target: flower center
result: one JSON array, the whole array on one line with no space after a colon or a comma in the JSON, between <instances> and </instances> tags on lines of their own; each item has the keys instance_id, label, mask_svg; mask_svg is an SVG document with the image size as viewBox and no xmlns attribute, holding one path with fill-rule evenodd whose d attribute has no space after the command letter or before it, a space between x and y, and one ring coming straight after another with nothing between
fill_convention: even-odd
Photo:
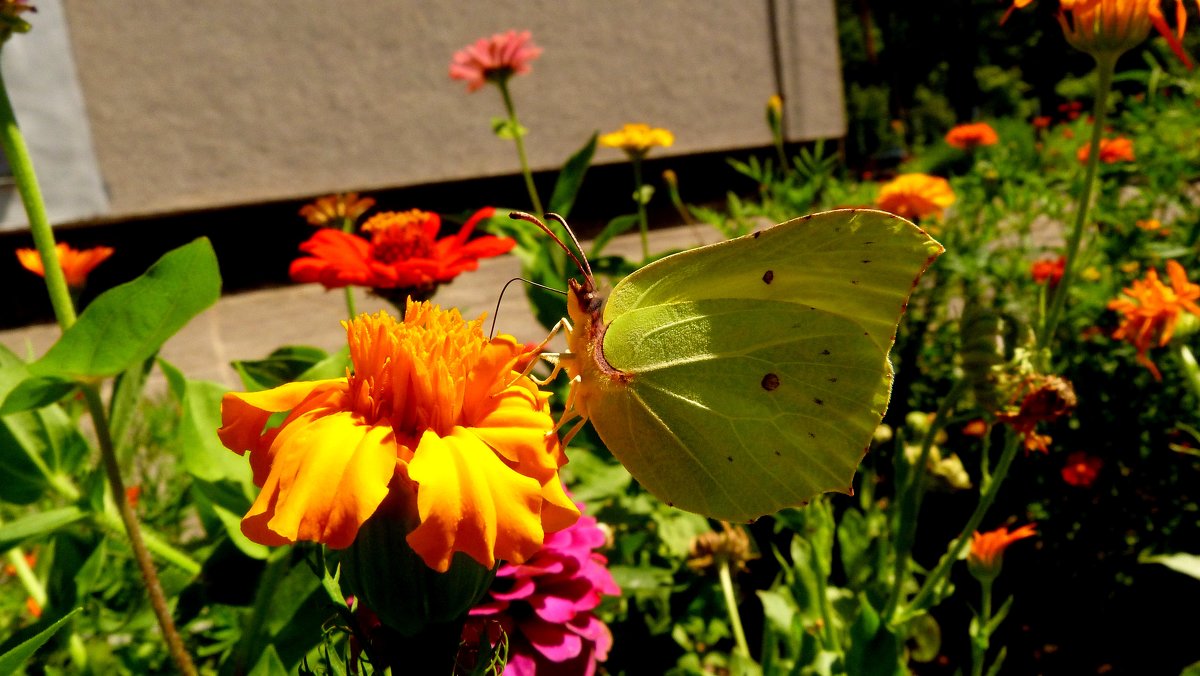
<instances>
[{"instance_id":1,"label":"flower center","mask_svg":"<svg viewBox=\"0 0 1200 676\"><path fill-rule=\"evenodd\" d=\"M416 258L431 258L437 226L434 214L414 209L406 212L383 212L369 219L362 227L363 231L372 234L372 257L381 262L388 264Z\"/></svg>"}]
</instances>

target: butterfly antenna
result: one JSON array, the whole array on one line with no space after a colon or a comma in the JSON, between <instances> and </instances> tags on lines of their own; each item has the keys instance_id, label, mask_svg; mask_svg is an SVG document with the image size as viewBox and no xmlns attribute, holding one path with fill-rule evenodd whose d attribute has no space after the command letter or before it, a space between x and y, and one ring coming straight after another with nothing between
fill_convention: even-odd
<instances>
[{"instance_id":1,"label":"butterfly antenna","mask_svg":"<svg viewBox=\"0 0 1200 676\"><path fill-rule=\"evenodd\" d=\"M564 218L556 213L547 213L546 217L560 224L569 235L577 250L582 253L582 247L577 237ZM590 267L590 263L584 255L581 270L590 282L594 278ZM579 265L579 260L575 259L577 266Z\"/></svg>"},{"instance_id":2,"label":"butterfly antenna","mask_svg":"<svg viewBox=\"0 0 1200 676\"><path fill-rule=\"evenodd\" d=\"M566 245L559 236L547 227L541 220L529 213L517 211L512 211L509 215L511 219L522 220L535 224L555 241L558 245L572 260L581 273L585 275L590 284L593 279L591 268L584 258L583 264L571 248ZM561 216L551 213L546 216L563 225L570 236L573 243L582 251L577 238Z\"/></svg>"},{"instance_id":3,"label":"butterfly antenna","mask_svg":"<svg viewBox=\"0 0 1200 676\"><path fill-rule=\"evenodd\" d=\"M520 277L509 279L502 288L498 298L495 311L493 314L493 320L490 328L489 339L495 338L495 329L501 304L504 294L509 286L514 282L520 281L525 283L551 292L560 294L565 296L567 292Z\"/></svg>"}]
</instances>

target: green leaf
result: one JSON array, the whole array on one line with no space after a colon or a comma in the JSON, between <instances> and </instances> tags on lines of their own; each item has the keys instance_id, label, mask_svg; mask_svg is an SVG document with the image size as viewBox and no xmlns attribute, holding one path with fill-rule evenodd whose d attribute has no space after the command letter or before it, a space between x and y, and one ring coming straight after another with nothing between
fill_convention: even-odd
<instances>
[{"instance_id":1,"label":"green leaf","mask_svg":"<svg viewBox=\"0 0 1200 676\"><path fill-rule=\"evenodd\" d=\"M594 132L587 142L567 160L559 174L549 201L549 212L557 214L566 218L571 210L587 170L593 157L596 147L598 135Z\"/></svg>"},{"instance_id":2,"label":"green leaf","mask_svg":"<svg viewBox=\"0 0 1200 676\"><path fill-rule=\"evenodd\" d=\"M279 657L273 645L268 645L263 653L252 669L248 672L248 676L288 676L288 672Z\"/></svg>"},{"instance_id":3,"label":"green leaf","mask_svg":"<svg viewBox=\"0 0 1200 676\"><path fill-rule=\"evenodd\" d=\"M899 640L882 621L877 612L863 594L860 605L861 613L850 628L850 648L846 655L846 673L867 676L899 676L907 673L899 661L902 653Z\"/></svg>"},{"instance_id":4,"label":"green leaf","mask_svg":"<svg viewBox=\"0 0 1200 676\"><path fill-rule=\"evenodd\" d=\"M611 240L629 230L633 227L638 224L638 217L635 213L614 217L597 236L593 241L591 250L588 254L588 259L594 259L599 257L603 249Z\"/></svg>"},{"instance_id":5,"label":"green leaf","mask_svg":"<svg viewBox=\"0 0 1200 676\"><path fill-rule=\"evenodd\" d=\"M193 317L214 303L219 298L221 282L216 257L207 238L201 238L166 254L137 279L113 288L98 296L41 359L29 366L33 374L78 378L100 378L113 376L146 360Z\"/></svg>"},{"instance_id":6,"label":"green leaf","mask_svg":"<svg viewBox=\"0 0 1200 676\"><path fill-rule=\"evenodd\" d=\"M240 377L247 391L270 389L289 382L300 380L299 376L330 356L324 351L318 348L307 346L284 346L275 350L264 359L235 361L231 364Z\"/></svg>"},{"instance_id":7,"label":"green leaf","mask_svg":"<svg viewBox=\"0 0 1200 676\"><path fill-rule=\"evenodd\" d=\"M21 643L0 656L0 674L15 674L33 654L62 628L76 613L80 612L83 608L76 608L31 638Z\"/></svg>"},{"instance_id":8,"label":"green leaf","mask_svg":"<svg viewBox=\"0 0 1200 676\"><path fill-rule=\"evenodd\" d=\"M513 140L519 137L525 136L528 132L526 128L518 124L514 124L511 119L497 117L491 119L491 128L493 133L499 138L507 140Z\"/></svg>"},{"instance_id":9,"label":"green leaf","mask_svg":"<svg viewBox=\"0 0 1200 676\"><path fill-rule=\"evenodd\" d=\"M0 407L0 416L41 408L57 402L73 393L78 388L78 382L54 376L32 376L20 382L10 391Z\"/></svg>"},{"instance_id":10,"label":"green leaf","mask_svg":"<svg viewBox=\"0 0 1200 676\"><path fill-rule=\"evenodd\" d=\"M1200 661L1194 663L1187 666L1181 671L1180 676L1200 676Z\"/></svg>"},{"instance_id":11,"label":"green leaf","mask_svg":"<svg viewBox=\"0 0 1200 676\"><path fill-rule=\"evenodd\" d=\"M224 447L216 433L221 426L221 400L227 390L225 386L212 382L188 380L185 389L176 445L182 451L183 463L187 472L196 477L211 482L226 480L249 485L252 473L247 459Z\"/></svg>"},{"instance_id":12,"label":"green leaf","mask_svg":"<svg viewBox=\"0 0 1200 676\"><path fill-rule=\"evenodd\" d=\"M1200 580L1200 555L1185 553L1169 554L1138 558L1141 563L1157 563L1165 566L1175 571L1194 578Z\"/></svg>"},{"instance_id":13,"label":"green leaf","mask_svg":"<svg viewBox=\"0 0 1200 676\"><path fill-rule=\"evenodd\" d=\"M110 404L109 423L111 436L118 449L122 449L126 441L126 432L140 401L147 377L154 364L154 354L151 357L119 374L114 383Z\"/></svg>"},{"instance_id":14,"label":"green leaf","mask_svg":"<svg viewBox=\"0 0 1200 676\"><path fill-rule=\"evenodd\" d=\"M79 508L73 506L33 513L0 526L0 552L6 551L28 539L45 535L85 518L88 514Z\"/></svg>"}]
</instances>

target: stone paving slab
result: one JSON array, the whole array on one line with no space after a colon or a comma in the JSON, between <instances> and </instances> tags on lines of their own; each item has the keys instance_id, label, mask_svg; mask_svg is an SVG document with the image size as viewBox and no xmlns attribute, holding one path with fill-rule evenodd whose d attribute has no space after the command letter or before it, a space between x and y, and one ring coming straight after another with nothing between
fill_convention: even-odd
<instances>
[{"instance_id":1,"label":"stone paving slab","mask_svg":"<svg viewBox=\"0 0 1200 676\"><path fill-rule=\"evenodd\" d=\"M234 360L257 359L284 345L309 345L333 352L345 344L345 333L339 322L345 318L344 293L340 289L328 291L313 283L258 290L224 296L212 307L194 319L165 345L160 355L183 371L189 378L215 381L238 390L241 384L229 363ZM490 319L496 307L498 293L507 281L520 275L519 262L511 255L481 261L478 271L467 273L438 291L433 300L444 307L456 307L468 319L486 313ZM542 340L547 331L534 319L520 284L510 285L500 308L497 330L527 342ZM0 332L0 344L30 359L43 355L60 334L56 324L44 324ZM689 248L721 239L714 229L704 226L685 226L651 231L650 244L651 251ZM638 235L624 235L611 242L605 252L635 257L641 254ZM373 312L383 309L395 312L387 302L360 289L354 290L358 312ZM162 387L162 377L156 370L148 389L153 392Z\"/></svg>"}]
</instances>

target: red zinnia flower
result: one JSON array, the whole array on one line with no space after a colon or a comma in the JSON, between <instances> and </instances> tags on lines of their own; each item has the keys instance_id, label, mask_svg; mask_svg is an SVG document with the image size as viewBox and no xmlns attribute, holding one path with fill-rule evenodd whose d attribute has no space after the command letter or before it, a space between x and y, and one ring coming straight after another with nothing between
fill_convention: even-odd
<instances>
[{"instance_id":1,"label":"red zinnia flower","mask_svg":"<svg viewBox=\"0 0 1200 676\"><path fill-rule=\"evenodd\" d=\"M998 141L998 135L992 127L984 121L976 123L961 124L954 127L946 134L945 139L947 143L953 147L964 150L970 150L977 147L995 145Z\"/></svg>"},{"instance_id":2,"label":"red zinnia flower","mask_svg":"<svg viewBox=\"0 0 1200 676\"><path fill-rule=\"evenodd\" d=\"M428 297L438 284L447 283L463 272L476 269L480 258L493 257L507 252L515 246L515 241L510 238L487 235L467 241L478 221L492 216L495 210L489 207L476 212L455 235L436 240L441 221L437 214L415 210L404 212L383 212L365 222L362 229L372 236L370 240L331 228L321 229L299 247L311 256L294 260L289 270L293 281L304 283L319 282L328 289L351 285L369 287L379 290L405 290L415 297Z\"/></svg>"},{"instance_id":3,"label":"red zinnia flower","mask_svg":"<svg viewBox=\"0 0 1200 676\"><path fill-rule=\"evenodd\" d=\"M1100 143L1100 161L1107 164L1112 164L1124 161L1133 162L1135 159L1132 141L1124 136L1113 139L1102 139ZM1077 159L1081 162L1087 162L1090 155L1090 144L1084 144L1077 153Z\"/></svg>"},{"instance_id":4,"label":"red zinnia flower","mask_svg":"<svg viewBox=\"0 0 1200 676\"><path fill-rule=\"evenodd\" d=\"M1058 256L1057 258L1049 259L1044 259L1034 262L1031 267L1031 275L1034 281L1039 284L1044 284L1048 282L1050 286L1055 286L1060 282L1065 270L1066 256Z\"/></svg>"},{"instance_id":5,"label":"red zinnia flower","mask_svg":"<svg viewBox=\"0 0 1200 676\"><path fill-rule=\"evenodd\" d=\"M1077 451L1068 455L1066 462L1060 473L1064 481L1071 485L1085 488L1091 486L1097 477L1104 461L1097 457L1091 456L1081 451Z\"/></svg>"},{"instance_id":6,"label":"red zinnia flower","mask_svg":"<svg viewBox=\"0 0 1200 676\"><path fill-rule=\"evenodd\" d=\"M488 38L481 38L471 45L455 52L449 71L451 79L466 80L469 93L480 89L488 81L503 81L515 74L521 74L530 71L529 63L540 56L543 50L532 43L530 31L519 32L510 29L507 33L498 33Z\"/></svg>"}]
</instances>

